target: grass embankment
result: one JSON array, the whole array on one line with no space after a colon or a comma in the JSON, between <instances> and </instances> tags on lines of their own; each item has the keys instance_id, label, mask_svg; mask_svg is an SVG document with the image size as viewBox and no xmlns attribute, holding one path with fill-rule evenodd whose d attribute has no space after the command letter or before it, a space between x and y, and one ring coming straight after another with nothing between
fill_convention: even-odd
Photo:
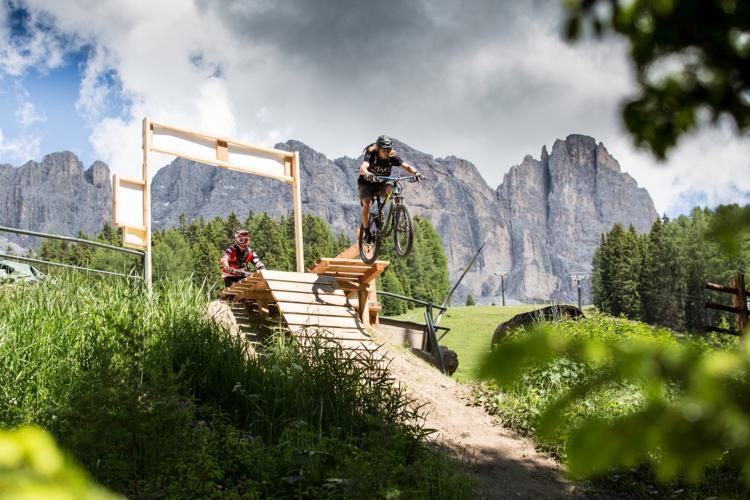
<instances>
[{"instance_id":1,"label":"grass embankment","mask_svg":"<svg viewBox=\"0 0 750 500\"><path fill-rule=\"evenodd\" d=\"M508 306L472 306L449 308L439 325L452 329L439 343L458 353L459 366L453 377L463 383L477 381L482 360L490 348L492 337L495 329L499 324L508 320L518 314L536 309L543 306L523 304ZM424 323L424 308L417 308L394 318Z\"/></svg>"},{"instance_id":2,"label":"grass embankment","mask_svg":"<svg viewBox=\"0 0 750 500\"><path fill-rule=\"evenodd\" d=\"M354 363L335 349L316 347L301 352L277 340L262 357L247 358L243 342L206 318L207 295L186 283L161 285L150 300L144 290L119 282L91 281L68 275L38 286L0 287L0 427L9 428L31 423L49 430L65 451L74 456L99 483L130 497L226 498L313 497L463 498L471 496L471 481L452 459L426 445L420 419L402 392L370 365Z\"/></svg>"}]
</instances>

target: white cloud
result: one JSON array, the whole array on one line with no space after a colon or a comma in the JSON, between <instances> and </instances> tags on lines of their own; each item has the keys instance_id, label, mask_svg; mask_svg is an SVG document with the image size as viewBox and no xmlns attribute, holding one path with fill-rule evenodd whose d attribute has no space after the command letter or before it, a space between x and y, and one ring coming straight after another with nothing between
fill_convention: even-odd
<instances>
[{"instance_id":1,"label":"white cloud","mask_svg":"<svg viewBox=\"0 0 750 500\"><path fill-rule=\"evenodd\" d=\"M307 0L267 1L163 0L157 13L150 0L115 0L94 3L87 0L26 0L35 20L54 22L54 30L40 30L20 46L0 48L0 69L14 75L33 65L50 66L61 59L61 33L77 48L88 43L93 49L84 71L77 108L91 126L90 140L98 156L121 174L139 177L141 120L146 114L161 122L268 145L289 138L299 139L331 157L353 155L380 133L388 133L436 157L452 154L474 161L491 186L497 185L508 168L530 153L538 157L541 146L572 133L588 134L603 142L628 172L650 191L659 211L674 211L701 192L708 203L736 201L747 191L748 145L725 129L706 131L682 142L666 165L658 166L651 157L634 149L619 119L619 102L635 89L625 44L611 39L570 45L561 40L558 2L500 2L490 0L456 4L450 3L384 1L377 11L365 0L331 0L310 4ZM125 113L110 117L113 98L131 103ZM374 23L360 22L374 16Z\"/></svg>"},{"instance_id":2,"label":"white cloud","mask_svg":"<svg viewBox=\"0 0 750 500\"><path fill-rule=\"evenodd\" d=\"M620 162L623 167L650 192L658 211L673 215L685 213L697 203L709 207L724 203L750 203L750 140L737 136L731 126L724 124L715 128L707 129L682 139L666 163L659 163L650 156L633 148L628 137L619 138L609 150Z\"/></svg>"},{"instance_id":3,"label":"white cloud","mask_svg":"<svg viewBox=\"0 0 750 500\"><path fill-rule=\"evenodd\" d=\"M29 101L25 101L16 111L15 116L18 123L24 129L37 122L43 122L47 119L44 113L38 113L33 103Z\"/></svg>"},{"instance_id":4,"label":"white cloud","mask_svg":"<svg viewBox=\"0 0 750 500\"><path fill-rule=\"evenodd\" d=\"M75 43L73 39L62 40L58 31L49 27L49 21L44 14L38 11L29 11L28 25L31 29L27 36L15 38L11 41L7 27L8 14L8 5L4 2L0 9L0 22L2 26L0 30L0 35L5 42L0 45L0 70L11 76L21 76L28 69L32 67L39 69L52 69L61 65L66 48Z\"/></svg>"},{"instance_id":5,"label":"white cloud","mask_svg":"<svg viewBox=\"0 0 750 500\"><path fill-rule=\"evenodd\" d=\"M16 164L30 160L39 158L40 154L40 138L31 136L24 135L6 139L0 128L0 163L5 163Z\"/></svg>"}]
</instances>

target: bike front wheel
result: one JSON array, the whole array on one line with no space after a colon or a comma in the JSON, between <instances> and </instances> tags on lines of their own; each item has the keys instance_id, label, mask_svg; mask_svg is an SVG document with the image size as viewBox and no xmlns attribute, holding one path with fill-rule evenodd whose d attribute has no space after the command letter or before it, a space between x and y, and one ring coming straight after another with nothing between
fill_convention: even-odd
<instances>
[{"instance_id":1,"label":"bike front wheel","mask_svg":"<svg viewBox=\"0 0 750 500\"><path fill-rule=\"evenodd\" d=\"M404 204L399 204L394 208L393 225L394 246L397 254L401 257L407 257L411 252L413 244L413 231L412 220L408 209Z\"/></svg>"},{"instance_id":2,"label":"bike front wheel","mask_svg":"<svg viewBox=\"0 0 750 500\"><path fill-rule=\"evenodd\" d=\"M376 234L371 242L365 241L365 232L363 228L360 228L358 240L359 251L361 260L367 264L371 264L375 262L379 254L382 241L382 239L379 234ZM373 228L372 219L371 220L371 228Z\"/></svg>"}]
</instances>

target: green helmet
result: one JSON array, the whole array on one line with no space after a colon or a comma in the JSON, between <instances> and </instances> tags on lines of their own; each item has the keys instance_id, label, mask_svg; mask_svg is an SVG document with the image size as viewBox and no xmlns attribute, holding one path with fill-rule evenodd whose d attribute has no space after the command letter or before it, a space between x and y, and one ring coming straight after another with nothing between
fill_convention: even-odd
<instances>
[{"instance_id":1,"label":"green helmet","mask_svg":"<svg viewBox=\"0 0 750 500\"><path fill-rule=\"evenodd\" d=\"M392 149L392 142L390 137L386 135L382 135L377 138L376 144L379 149Z\"/></svg>"}]
</instances>

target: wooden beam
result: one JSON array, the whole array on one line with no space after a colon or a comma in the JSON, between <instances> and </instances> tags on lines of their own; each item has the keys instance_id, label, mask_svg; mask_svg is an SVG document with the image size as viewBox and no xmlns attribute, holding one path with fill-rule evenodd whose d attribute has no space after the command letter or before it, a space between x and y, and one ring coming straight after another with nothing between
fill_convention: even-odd
<instances>
[{"instance_id":1,"label":"wooden beam","mask_svg":"<svg viewBox=\"0 0 750 500\"><path fill-rule=\"evenodd\" d=\"M299 152L294 151L291 164L292 189L294 228L295 245L296 253L296 269L299 273L304 271L304 248L302 228L302 215L301 192L301 178Z\"/></svg>"},{"instance_id":2,"label":"wooden beam","mask_svg":"<svg viewBox=\"0 0 750 500\"><path fill-rule=\"evenodd\" d=\"M119 223L117 215L118 213L118 203L119 181L119 177L117 174L113 174L112 179L112 222L115 227L119 227Z\"/></svg>"},{"instance_id":3,"label":"wooden beam","mask_svg":"<svg viewBox=\"0 0 750 500\"><path fill-rule=\"evenodd\" d=\"M145 188L146 183L144 180L119 177L118 180L120 185L128 186L134 188Z\"/></svg>"},{"instance_id":4,"label":"wooden beam","mask_svg":"<svg viewBox=\"0 0 750 500\"><path fill-rule=\"evenodd\" d=\"M747 299L744 280L744 273L739 273L731 277L731 286L737 289L738 293L733 295L733 306L738 310L736 322L737 332L744 333L747 326L748 320Z\"/></svg>"},{"instance_id":5,"label":"wooden beam","mask_svg":"<svg viewBox=\"0 0 750 500\"><path fill-rule=\"evenodd\" d=\"M235 140L207 134L152 121L151 122L151 130L155 132L164 131L172 132L176 135L189 140L190 138L199 139L210 143L220 140L224 142L230 147L232 146L260 156L281 161L292 157L291 152L270 148L260 146Z\"/></svg>"},{"instance_id":6,"label":"wooden beam","mask_svg":"<svg viewBox=\"0 0 750 500\"><path fill-rule=\"evenodd\" d=\"M707 302L705 306L707 308L729 312L737 314L741 312L739 308L716 303L712 302Z\"/></svg>"},{"instance_id":7,"label":"wooden beam","mask_svg":"<svg viewBox=\"0 0 750 500\"><path fill-rule=\"evenodd\" d=\"M720 285L712 283L705 283L705 289L735 294L739 293L737 288L727 287Z\"/></svg>"},{"instance_id":8,"label":"wooden beam","mask_svg":"<svg viewBox=\"0 0 750 500\"><path fill-rule=\"evenodd\" d=\"M227 163L229 162L228 157L228 145L226 140L216 139L216 159L223 162Z\"/></svg>"},{"instance_id":9,"label":"wooden beam","mask_svg":"<svg viewBox=\"0 0 750 500\"><path fill-rule=\"evenodd\" d=\"M291 313L283 313L283 317L288 325L308 326L312 328L321 327L341 327L357 329L361 327L360 321L355 317L344 317L312 315Z\"/></svg>"},{"instance_id":10,"label":"wooden beam","mask_svg":"<svg viewBox=\"0 0 750 500\"><path fill-rule=\"evenodd\" d=\"M703 330L708 331L722 333L738 336L740 335L740 333L734 330L719 327L711 326L706 326Z\"/></svg>"},{"instance_id":11,"label":"wooden beam","mask_svg":"<svg viewBox=\"0 0 750 500\"><path fill-rule=\"evenodd\" d=\"M368 294L367 290L360 289L358 292L358 310L360 319L366 326L370 326L369 303L367 299Z\"/></svg>"},{"instance_id":12,"label":"wooden beam","mask_svg":"<svg viewBox=\"0 0 750 500\"><path fill-rule=\"evenodd\" d=\"M302 283L319 284L335 286L336 282L335 278L311 273L288 272L267 270L260 271L263 278L274 281L295 282Z\"/></svg>"},{"instance_id":13,"label":"wooden beam","mask_svg":"<svg viewBox=\"0 0 750 500\"><path fill-rule=\"evenodd\" d=\"M312 303L288 302L278 302L278 308L286 313L301 314L311 314L327 316L352 317L356 317L357 311L352 307L347 307L340 305L331 305Z\"/></svg>"},{"instance_id":14,"label":"wooden beam","mask_svg":"<svg viewBox=\"0 0 750 500\"><path fill-rule=\"evenodd\" d=\"M297 302L311 304L311 303L329 305L341 305L339 306L351 305L351 301L344 295L317 295L310 293L294 292L290 292L274 290L273 295L277 302Z\"/></svg>"},{"instance_id":15,"label":"wooden beam","mask_svg":"<svg viewBox=\"0 0 750 500\"><path fill-rule=\"evenodd\" d=\"M240 165L236 165L228 162L195 156L170 149L159 147L151 147L151 151L179 157L204 164L208 164L227 169L276 179L288 183L293 183L293 179L287 176L276 174L266 171L250 167Z\"/></svg>"}]
</instances>

